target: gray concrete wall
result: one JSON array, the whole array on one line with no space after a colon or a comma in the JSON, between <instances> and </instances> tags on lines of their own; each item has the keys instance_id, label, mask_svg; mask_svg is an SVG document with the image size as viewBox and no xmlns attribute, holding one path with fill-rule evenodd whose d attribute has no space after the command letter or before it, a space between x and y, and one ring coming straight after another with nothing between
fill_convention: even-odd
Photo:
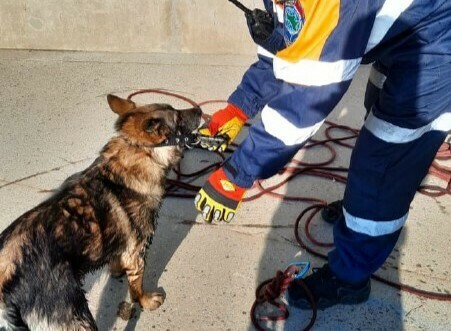
<instances>
[{"instance_id":1,"label":"gray concrete wall","mask_svg":"<svg viewBox=\"0 0 451 331\"><path fill-rule=\"evenodd\" d=\"M198 53L211 54L253 54L255 49L248 35L245 20L241 12L226 0L130 0L126 1L112 0L0 0L0 48L27 49L74 50L87 51ZM261 2L253 0L241 0L245 5L252 6Z\"/></svg>"}]
</instances>

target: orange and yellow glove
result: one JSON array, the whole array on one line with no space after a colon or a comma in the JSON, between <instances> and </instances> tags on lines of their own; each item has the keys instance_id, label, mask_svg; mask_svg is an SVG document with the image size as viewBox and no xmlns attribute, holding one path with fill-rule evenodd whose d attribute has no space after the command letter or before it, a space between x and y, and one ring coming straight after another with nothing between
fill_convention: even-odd
<instances>
[{"instance_id":1,"label":"orange and yellow glove","mask_svg":"<svg viewBox=\"0 0 451 331\"><path fill-rule=\"evenodd\" d=\"M232 183L227 177L222 168L218 168L209 178L207 182L199 192L195 199L195 204L196 208L202 215L206 222L218 222L222 221L229 222L233 219L244 195L246 190Z\"/></svg>"},{"instance_id":2,"label":"orange and yellow glove","mask_svg":"<svg viewBox=\"0 0 451 331\"><path fill-rule=\"evenodd\" d=\"M232 104L228 104L225 108L218 111L213 114L210 121L206 127L199 129L199 133L209 136L223 135L228 137L227 141L219 146L214 144L208 144L207 142L201 143L201 147L210 150L218 150L222 152L226 150L229 144L235 139L248 118L242 110Z\"/></svg>"}]
</instances>

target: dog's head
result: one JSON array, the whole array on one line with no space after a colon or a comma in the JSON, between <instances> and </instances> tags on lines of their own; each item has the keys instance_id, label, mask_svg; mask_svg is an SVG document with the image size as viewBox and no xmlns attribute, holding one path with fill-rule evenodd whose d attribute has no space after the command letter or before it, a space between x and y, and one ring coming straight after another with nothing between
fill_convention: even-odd
<instances>
[{"instance_id":1,"label":"dog's head","mask_svg":"<svg viewBox=\"0 0 451 331\"><path fill-rule=\"evenodd\" d=\"M200 123L202 113L200 108L193 108L178 110L167 104L152 104L140 106L135 104L133 101L125 99L112 95L108 95L107 100L112 111L119 115L115 127L118 132L126 137L134 143L151 146L160 144L172 136L184 134L188 134L197 129Z\"/></svg>"}]
</instances>

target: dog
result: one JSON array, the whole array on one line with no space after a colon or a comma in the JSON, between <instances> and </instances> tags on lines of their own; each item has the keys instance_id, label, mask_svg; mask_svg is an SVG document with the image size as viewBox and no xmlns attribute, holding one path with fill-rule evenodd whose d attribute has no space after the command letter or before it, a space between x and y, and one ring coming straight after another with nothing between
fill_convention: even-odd
<instances>
[{"instance_id":1,"label":"dog","mask_svg":"<svg viewBox=\"0 0 451 331\"><path fill-rule=\"evenodd\" d=\"M154 310L164 303L164 295L156 292L150 293L143 292L143 278L146 252L155 233L158 212L165 190L165 179L170 169L180 161L184 147L160 145L172 137L190 133L199 127L202 111L196 107L184 110L177 110L166 104L154 104L138 106L132 101L109 94L107 98L111 110L119 116L115 124L117 134L103 147L98 158L86 169L69 177L51 197L18 218L0 234L0 330L98 330L87 303L82 287L83 275L108 264L113 276L127 275L131 298L145 309Z\"/></svg>"}]
</instances>

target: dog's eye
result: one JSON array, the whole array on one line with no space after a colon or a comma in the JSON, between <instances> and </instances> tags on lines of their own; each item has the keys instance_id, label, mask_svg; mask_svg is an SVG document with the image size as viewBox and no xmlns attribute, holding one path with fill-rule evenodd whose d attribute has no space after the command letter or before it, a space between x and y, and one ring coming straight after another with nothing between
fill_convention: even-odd
<instances>
[{"instance_id":1,"label":"dog's eye","mask_svg":"<svg viewBox=\"0 0 451 331\"><path fill-rule=\"evenodd\" d=\"M146 121L144 126L144 130L148 132L155 132L162 126L163 122L162 120L157 118L153 118Z\"/></svg>"}]
</instances>

